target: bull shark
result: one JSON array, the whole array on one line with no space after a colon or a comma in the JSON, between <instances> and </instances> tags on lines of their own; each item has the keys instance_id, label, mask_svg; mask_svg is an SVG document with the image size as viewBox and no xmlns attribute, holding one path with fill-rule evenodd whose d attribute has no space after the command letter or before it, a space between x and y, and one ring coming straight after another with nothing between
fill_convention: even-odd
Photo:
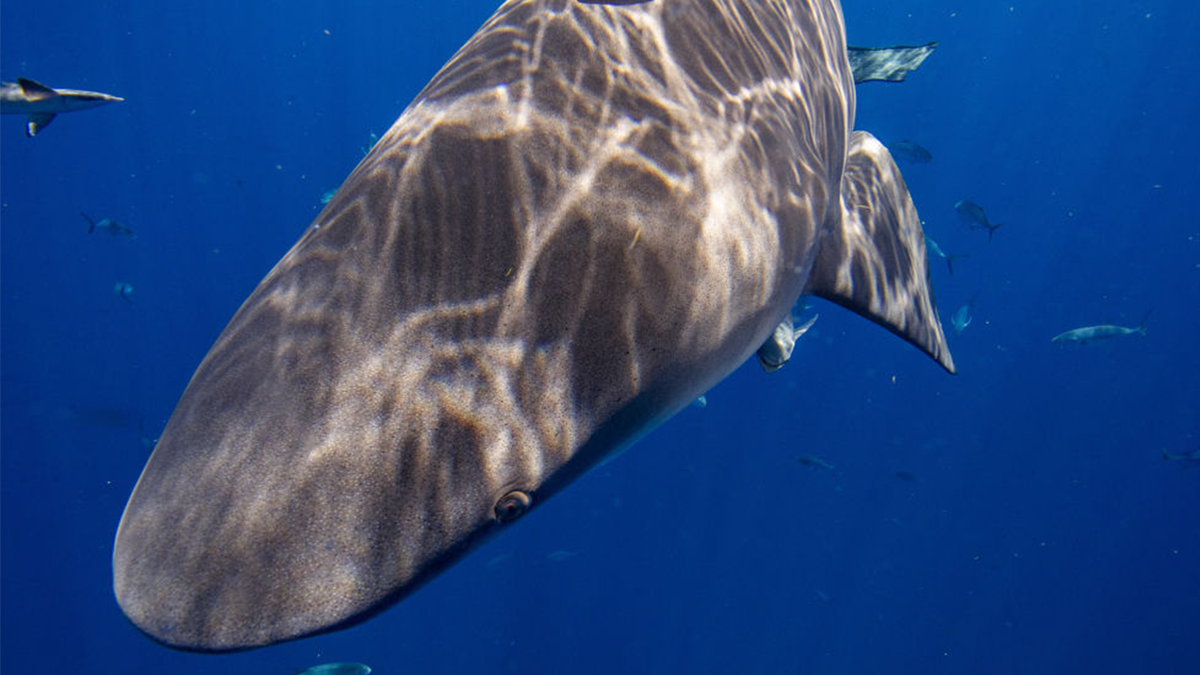
<instances>
[{"instance_id":1,"label":"bull shark","mask_svg":"<svg viewBox=\"0 0 1200 675\"><path fill-rule=\"evenodd\" d=\"M828 299L881 325L955 370L931 294L921 221L888 149L866 132L853 131L856 91L837 0L651 0L635 4L548 0L511 0L502 5L413 101L236 313L192 377L131 495L114 540L113 583L118 604L137 627L168 647L228 652L352 626L392 605L698 398L766 344L803 293Z\"/></svg>"},{"instance_id":2,"label":"bull shark","mask_svg":"<svg viewBox=\"0 0 1200 675\"><path fill-rule=\"evenodd\" d=\"M68 89L56 89L27 78L18 78L16 83L4 82L0 84L0 113L28 115L26 126L26 136L33 137L52 122L57 114L88 109L125 100L122 98L98 92Z\"/></svg>"}]
</instances>

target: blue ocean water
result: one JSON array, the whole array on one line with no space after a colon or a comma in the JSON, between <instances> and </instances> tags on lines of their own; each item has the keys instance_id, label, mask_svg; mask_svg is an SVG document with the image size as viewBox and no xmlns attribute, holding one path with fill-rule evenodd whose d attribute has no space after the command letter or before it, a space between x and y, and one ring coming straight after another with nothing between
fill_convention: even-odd
<instances>
[{"instance_id":1,"label":"blue ocean water","mask_svg":"<svg viewBox=\"0 0 1200 675\"><path fill-rule=\"evenodd\" d=\"M423 3L261 2L7 2L0 5L0 76L123 95L125 103L63 116L34 140L23 137L23 119L6 115L0 125L0 667L7 673L288 673L324 661L361 660L380 673L540 672L1200 673L1200 461L1165 461L1164 454L1200 450L1200 190L1200 101L1190 77L1199 58L1200 10L1183 0L949 3L936 0L843 3L850 41L863 47L940 41L938 51L904 84L859 86L857 126L889 142L907 138L931 150L933 162L901 165L928 232L947 253L964 253L952 275L935 259L932 278L943 318L972 301L973 322L950 340L960 374L952 377L889 333L828 303L813 303L821 317L786 368L768 377L750 362L708 393L706 408L689 408L396 607L353 630L231 656L184 654L156 645L125 620L112 596L110 556L115 527L148 453L195 367L234 311L318 212L321 194L337 186L424 84L495 8L482 0ZM1064 329L1109 322L1135 326L1149 310L1147 334L1071 348L1050 343ZM974 200L1002 227L993 236L967 227L953 209L961 199ZM132 226L134 240L88 233L80 212ZM130 303L113 292L118 281L133 285ZM834 467L816 469L799 460L814 456Z\"/></svg>"}]
</instances>

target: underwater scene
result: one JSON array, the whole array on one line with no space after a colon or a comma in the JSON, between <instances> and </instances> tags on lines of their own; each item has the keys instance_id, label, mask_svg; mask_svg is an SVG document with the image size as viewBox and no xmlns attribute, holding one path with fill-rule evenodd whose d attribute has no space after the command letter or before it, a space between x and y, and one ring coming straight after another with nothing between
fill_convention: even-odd
<instances>
[{"instance_id":1,"label":"underwater scene","mask_svg":"<svg viewBox=\"0 0 1200 675\"><path fill-rule=\"evenodd\" d=\"M1200 55L1200 8L1180 0L950 3L939 0L547 0L404 2L5 2L0 3L0 664L3 672L360 675L470 673L1196 673L1200 668L1200 108L1191 72Z\"/></svg>"}]
</instances>

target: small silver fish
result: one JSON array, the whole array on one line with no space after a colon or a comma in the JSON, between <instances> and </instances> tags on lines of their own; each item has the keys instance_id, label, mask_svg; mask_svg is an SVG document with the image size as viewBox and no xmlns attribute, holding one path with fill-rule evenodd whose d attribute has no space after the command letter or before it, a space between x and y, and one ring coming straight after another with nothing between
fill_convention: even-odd
<instances>
[{"instance_id":1,"label":"small silver fish","mask_svg":"<svg viewBox=\"0 0 1200 675\"><path fill-rule=\"evenodd\" d=\"M1146 336L1145 323L1150 313L1148 312L1136 327L1130 327L1108 324L1078 328L1066 331L1052 338L1051 342L1057 344L1075 343L1083 345L1099 340L1136 334Z\"/></svg>"},{"instance_id":2,"label":"small silver fish","mask_svg":"<svg viewBox=\"0 0 1200 675\"><path fill-rule=\"evenodd\" d=\"M133 303L132 296L134 290L132 285L126 282L117 281L114 286L113 291L116 296L129 303Z\"/></svg>"},{"instance_id":3,"label":"small silver fish","mask_svg":"<svg viewBox=\"0 0 1200 675\"><path fill-rule=\"evenodd\" d=\"M831 470L831 471L835 469L834 465L833 465L826 460L818 456L812 455L805 455L798 458L798 461L803 465L814 469Z\"/></svg>"},{"instance_id":4,"label":"small silver fish","mask_svg":"<svg viewBox=\"0 0 1200 675\"><path fill-rule=\"evenodd\" d=\"M937 242L927 235L925 240L928 248L932 253L946 261L950 275L953 275L953 261L960 258L969 257L969 254L945 254Z\"/></svg>"},{"instance_id":5,"label":"small silver fish","mask_svg":"<svg viewBox=\"0 0 1200 675\"><path fill-rule=\"evenodd\" d=\"M1163 456L1165 460L1178 461L1200 461L1200 448L1189 452L1173 453L1170 452L1164 448L1163 451Z\"/></svg>"},{"instance_id":6,"label":"small silver fish","mask_svg":"<svg viewBox=\"0 0 1200 675\"><path fill-rule=\"evenodd\" d=\"M795 318L790 314L785 320L778 324L770 339L761 346L756 354L762 368L768 373L777 371L789 360L794 349L796 341L812 327L819 315L815 315L805 323L795 327Z\"/></svg>"},{"instance_id":7,"label":"small silver fish","mask_svg":"<svg viewBox=\"0 0 1200 675\"><path fill-rule=\"evenodd\" d=\"M340 662L338 663L331 663L314 666L296 672L295 675L368 675L372 669L364 664L352 662Z\"/></svg>"},{"instance_id":8,"label":"small silver fish","mask_svg":"<svg viewBox=\"0 0 1200 675\"><path fill-rule=\"evenodd\" d=\"M98 222L95 221L87 214L81 211L80 214L88 223L87 233L91 234L98 230L106 231L111 236L121 236L129 238L136 238L134 231L129 227L109 218L104 218Z\"/></svg>"},{"instance_id":9,"label":"small silver fish","mask_svg":"<svg viewBox=\"0 0 1200 675\"><path fill-rule=\"evenodd\" d=\"M951 323L956 333L961 334L971 323L973 319L971 312L973 305L973 301L958 308L951 317Z\"/></svg>"}]
</instances>

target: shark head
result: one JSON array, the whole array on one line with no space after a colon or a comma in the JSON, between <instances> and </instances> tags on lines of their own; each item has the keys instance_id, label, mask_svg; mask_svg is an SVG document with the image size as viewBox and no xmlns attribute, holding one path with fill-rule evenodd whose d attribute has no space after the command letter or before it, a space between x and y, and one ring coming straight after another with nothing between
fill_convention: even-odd
<instances>
[{"instance_id":1,"label":"shark head","mask_svg":"<svg viewBox=\"0 0 1200 675\"><path fill-rule=\"evenodd\" d=\"M184 649L219 651L259 646L354 624L397 602L484 540L521 519L590 468L689 404L756 351L805 291L832 299L894 330L952 369L927 284L924 244L915 210L887 150L867 134L853 133L853 88L838 4L828 0L805 5L665 1L608 5L567 0L506 3L424 89L236 314L190 381L127 505L114 546L116 599L133 622L157 640Z\"/></svg>"}]
</instances>

